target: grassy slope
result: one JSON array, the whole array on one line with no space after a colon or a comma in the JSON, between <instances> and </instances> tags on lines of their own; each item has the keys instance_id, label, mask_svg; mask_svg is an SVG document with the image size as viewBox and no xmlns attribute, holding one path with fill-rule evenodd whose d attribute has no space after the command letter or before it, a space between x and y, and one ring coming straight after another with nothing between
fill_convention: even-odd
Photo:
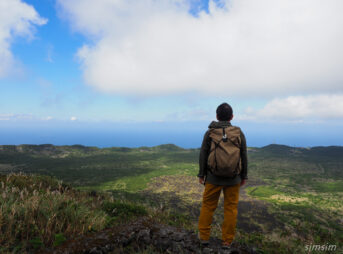
<instances>
[{"instance_id":1,"label":"grassy slope","mask_svg":"<svg viewBox=\"0 0 343 254\"><path fill-rule=\"evenodd\" d=\"M292 148L285 146L271 145L261 149L253 148L249 149L249 183L246 189L250 196L267 202L269 211L275 218L275 226L273 230L265 226L263 220L254 219L254 213L250 215L248 210L243 211L259 230L253 233L242 228L238 228L240 240L249 242L271 253L281 253L275 248L284 248L285 253L297 247L299 252L303 251L305 244L315 243L319 244L332 243L338 243L343 237L342 230L343 205L342 201L343 171L343 147L319 147L310 149ZM144 198L160 200L167 198L166 204L173 199L187 207L193 202L196 211L199 207L199 196L194 194L200 190L177 190L175 178L164 176L173 175L184 175L184 186L192 186L194 177L197 172L198 149L186 150L171 145L167 145L151 148L144 147L135 149L121 148L114 148L102 149L79 146L66 147L40 146L0 147L0 172L7 173L11 171L17 171L34 172L51 175L84 189L110 190L125 193L125 197L134 200L139 200L143 197L136 192L146 189L150 191L148 196L145 192ZM190 214L196 221L196 213Z\"/></svg>"},{"instance_id":2,"label":"grassy slope","mask_svg":"<svg viewBox=\"0 0 343 254\"><path fill-rule=\"evenodd\" d=\"M247 188L247 192L253 197L266 201L272 204L272 213L276 215L286 226L284 230L284 235L289 235L298 240L294 242L302 247L306 244L325 244L329 243L334 244L339 244L342 249L342 243L340 239L343 239L342 223L343 209L343 147L318 147L310 149L294 148L272 145L255 152L250 153L250 176L254 179L258 179L263 181L263 185L252 186Z\"/></svg>"},{"instance_id":3,"label":"grassy slope","mask_svg":"<svg viewBox=\"0 0 343 254\"><path fill-rule=\"evenodd\" d=\"M181 227L189 228L189 223L184 216L175 214L172 215L166 212L139 204L131 202L126 199L123 200L113 196L111 193L99 193L76 190L56 179L48 176L16 174L0 175L0 253L32 253L46 248L62 245L65 241L87 233L99 231L116 226L122 227L134 220L143 216L148 216L150 220L159 223L164 223Z\"/></svg>"}]
</instances>

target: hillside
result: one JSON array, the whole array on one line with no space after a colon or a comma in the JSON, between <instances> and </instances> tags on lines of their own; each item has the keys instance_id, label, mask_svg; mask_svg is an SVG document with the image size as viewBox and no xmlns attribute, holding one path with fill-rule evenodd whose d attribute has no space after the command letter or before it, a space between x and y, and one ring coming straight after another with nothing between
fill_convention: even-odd
<instances>
[{"instance_id":1,"label":"hillside","mask_svg":"<svg viewBox=\"0 0 343 254\"><path fill-rule=\"evenodd\" d=\"M312 244L333 244L342 249L343 229L343 147L323 147L299 148L277 145L270 145L262 148L249 148L249 180L247 186L241 189L241 201L239 205L238 231L236 239L238 243L253 246L264 253L305 253L305 246ZM185 221L189 222L187 228L196 230L196 223L199 212L203 186L199 185L195 176L197 172L198 149L183 149L173 145L165 145L154 147L126 148L103 148L78 146L22 145L20 146L0 146L0 173L5 174L16 172L35 173L53 176L80 190L93 191L104 191L118 199L137 204L149 208L156 208L175 217L176 224L180 225ZM213 235L219 237L222 218L221 204L215 216Z\"/></svg>"},{"instance_id":2,"label":"hillside","mask_svg":"<svg viewBox=\"0 0 343 254\"><path fill-rule=\"evenodd\" d=\"M176 213L172 214L156 207L138 205L128 201L117 199L111 193L100 193L75 190L70 186L62 183L56 179L47 176L16 174L0 175L0 253L94 253L108 254L121 253L188 253L201 252L201 247L194 231L189 230L190 223L186 221L184 216ZM220 240L212 238L207 250L216 253L220 250ZM247 254L253 253L252 249L242 244L235 243L235 247L242 253Z\"/></svg>"}]
</instances>

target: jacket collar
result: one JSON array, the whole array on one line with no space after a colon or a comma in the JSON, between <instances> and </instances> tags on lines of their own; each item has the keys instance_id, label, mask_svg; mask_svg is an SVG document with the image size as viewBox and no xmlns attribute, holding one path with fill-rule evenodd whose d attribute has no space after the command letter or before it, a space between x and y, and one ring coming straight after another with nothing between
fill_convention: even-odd
<instances>
[{"instance_id":1,"label":"jacket collar","mask_svg":"<svg viewBox=\"0 0 343 254\"><path fill-rule=\"evenodd\" d=\"M230 122L228 121L212 121L208 127L209 128L220 128L232 126Z\"/></svg>"}]
</instances>

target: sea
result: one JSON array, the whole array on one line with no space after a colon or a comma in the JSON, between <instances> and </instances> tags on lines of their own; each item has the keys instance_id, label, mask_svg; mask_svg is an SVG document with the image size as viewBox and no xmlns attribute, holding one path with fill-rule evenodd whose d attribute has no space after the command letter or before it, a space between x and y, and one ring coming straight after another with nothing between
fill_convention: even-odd
<instances>
[{"instance_id":1,"label":"sea","mask_svg":"<svg viewBox=\"0 0 343 254\"><path fill-rule=\"evenodd\" d=\"M178 122L168 123L164 122L148 123L131 122L127 123L57 123L43 123L39 124L33 123L20 123L4 124L0 125L0 145L41 144L66 145L78 145L102 147L128 147L155 146L163 144L174 144L183 148L199 148L201 144L209 123L207 122ZM271 124L241 123L239 125L245 134L248 146L253 147L262 147L271 144L280 144L297 147L329 146L334 145L343 146L343 137L340 126L300 125Z\"/></svg>"}]
</instances>

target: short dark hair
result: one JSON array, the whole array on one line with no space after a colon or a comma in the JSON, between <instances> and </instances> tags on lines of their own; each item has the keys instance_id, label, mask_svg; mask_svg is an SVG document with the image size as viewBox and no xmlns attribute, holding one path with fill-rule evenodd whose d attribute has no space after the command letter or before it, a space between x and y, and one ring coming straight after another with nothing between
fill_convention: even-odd
<instances>
[{"instance_id":1,"label":"short dark hair","mask_svg":"<svg viewBox=\"0 0 343 254\"><path fill-rule=\"evenodd\" d=\"M222 103L222 104L218 106L216 111L217 117L219 121L230 121L233 115L233 111L231 106L227 103Z\"/></svg>"}]
</instances>

